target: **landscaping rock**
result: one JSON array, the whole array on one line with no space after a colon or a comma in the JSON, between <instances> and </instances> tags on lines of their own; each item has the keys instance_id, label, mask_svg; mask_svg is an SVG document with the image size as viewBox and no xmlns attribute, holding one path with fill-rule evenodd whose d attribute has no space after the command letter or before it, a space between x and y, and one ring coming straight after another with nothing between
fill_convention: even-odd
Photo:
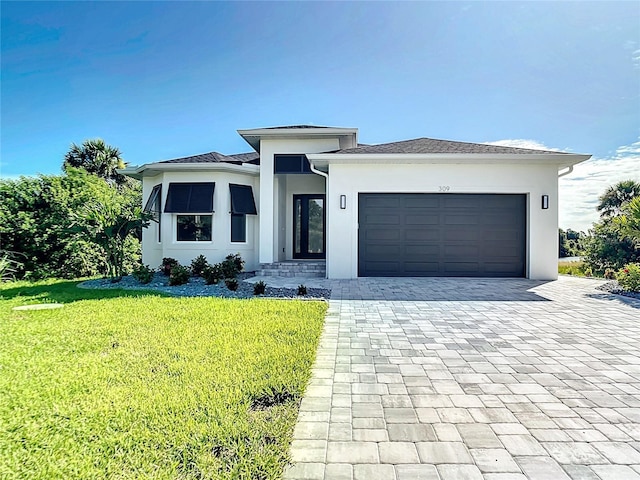
<instances>
[{"instance_id":1,"label":"landscaping rock","mask_svg":"<svg viewBox=\"0 0 640 480\"><path fill-rule=\"evenodd\" d=\"M192 276L187 284L176 286L169 286L167 277L157 272L149 284L141 284L131 276L124 276L120 282L114 283L109 279L99 279L86 281L79 284L79 288L97 289L153 290L176 296L197 297L248 298L260 297L277 298L308 299L329 299L331 295L331 290L319 288L307 288L307 294L299 297L295 288L278 288L267 285L264 295L255 296L253 292L253 284L242 280L255 276L254 272L245 272L238 275L239 285L237 291L230 291L225 285L223 281L216 285L206 285L204 279Z\"/></svg>"}]
</instances>

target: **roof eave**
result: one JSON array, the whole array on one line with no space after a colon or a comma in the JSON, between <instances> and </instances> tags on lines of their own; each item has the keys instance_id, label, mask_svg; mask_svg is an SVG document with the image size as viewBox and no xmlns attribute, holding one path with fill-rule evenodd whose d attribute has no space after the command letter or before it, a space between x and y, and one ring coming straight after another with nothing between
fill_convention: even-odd
<instances>
[{"instance_id":1,"label":"roof eave","mask_svg":"<svg viewBox=\"0 0 640 480\"><path fill-rule=\"evenodd\" d=\"M580 163L589 159L591 155L561 153L555 154L548 153L538 154L481 154L459 153L425 154L409 154L405 153L387 154L373 154L369 153L353 154L325 153L305 154L317 166L327 166L331 164L387 163L398 164L437 164L441 163L452 164L466 164L483 163L487 164L526 163L553 164L563 168Z\"/></svg>"},{"instance_id":2,"label":"roof eave","mask_svg":"<svg viewBox=\"0 0 640 480\"><path fill-rule=\"evenodd\" d=\"M167 163L159 162L124 168L126 169L117 170L118 173L138 179L145 177L155 176L155 175L166 172L189 171L218 171L249 174L255 176L259 175L260 170L260 166L246 163L239 165L222 162L216 163Z\"/></svg>"},{"instance_id":3,"label":"roof eave","mask_svg":"<svg viewBox=\"0 0 640 480\"><path fill-rule=\"evenodd\" d=\"M238 134L257 152L260 153L260 139L287 138L294 138L299 139L325 137L335 137L355 135L357 141L358 128L323 127L321 128L291 128L275 129L269 128L245 129L237 130Z\"/></svg>"}]
</instances>

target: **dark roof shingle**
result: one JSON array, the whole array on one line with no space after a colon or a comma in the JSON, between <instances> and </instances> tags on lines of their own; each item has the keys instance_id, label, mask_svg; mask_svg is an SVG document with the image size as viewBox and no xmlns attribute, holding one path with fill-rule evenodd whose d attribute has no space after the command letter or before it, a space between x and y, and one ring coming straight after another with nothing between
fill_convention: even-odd
<instances>
[{"instance_id":1,"label":"dark roof shingle","mask_svg":"<svg viewBox=\"0 0 640 480\"><path fill-rule=\"evenodd\" d=\"M420 138L410 140L374 145L365 145L354 148L339 150L334 153L340 154L551 154L559 154L564 152L531 149L472 143L442 140L427 138Z\"/></svg>"},{"instance_id":2,"label":"dark roof shingle","mask_svg":"<svg viewBox=\"0 0 640 480\"><path fill-rule=\"evenodd\" d=\"M244 163L259 164L259 154L256 152L252 152L230 155L225 155L218 152L210 152L202 154L157 162L160 163L227 163L239 165Z\"/></svg>"}]
</instances>

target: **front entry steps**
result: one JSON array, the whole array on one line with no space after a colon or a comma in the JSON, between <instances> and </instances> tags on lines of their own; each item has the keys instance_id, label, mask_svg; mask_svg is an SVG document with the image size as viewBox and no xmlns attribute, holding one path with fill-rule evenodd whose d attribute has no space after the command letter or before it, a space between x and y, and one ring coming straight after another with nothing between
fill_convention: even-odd
<instances>
[{"instance_id":1,"label":"front entry steps","mask_svg":"<svg viewBox=\"0 0 640 480\"><path fill-rule=\"evenodd\" d=\"M259 276L297 277L304 278L326 278L326 263L324 260L320 261L314 260L296 260L292 261L276 262L269 264L261 264L261 268L255 273Z\"/></svg>"}]
</instances>

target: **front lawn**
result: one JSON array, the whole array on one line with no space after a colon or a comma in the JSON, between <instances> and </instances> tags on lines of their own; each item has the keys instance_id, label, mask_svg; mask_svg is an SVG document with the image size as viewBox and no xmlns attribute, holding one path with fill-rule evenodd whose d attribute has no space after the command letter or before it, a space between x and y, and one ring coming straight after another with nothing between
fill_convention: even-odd
<instances>
[{"instance_id":1,"label":"front lawn","mask_svg":"<svg viewBox=\"0 0 640 480\"><path fill-rule=\"evenodd\" d=\"M48 282L3 284L0 289L0 478L58 479L87 478L220 479L278 479L287 461L287 453L301 397L310 375L326 307L324 303L259 299L241 300L210 298L168 298L146 292L80 290L74 282L52 281ZM64 307L56 310L12 311L13 306L50 301L64 303Z\"/></svg>"}]
</instances>

